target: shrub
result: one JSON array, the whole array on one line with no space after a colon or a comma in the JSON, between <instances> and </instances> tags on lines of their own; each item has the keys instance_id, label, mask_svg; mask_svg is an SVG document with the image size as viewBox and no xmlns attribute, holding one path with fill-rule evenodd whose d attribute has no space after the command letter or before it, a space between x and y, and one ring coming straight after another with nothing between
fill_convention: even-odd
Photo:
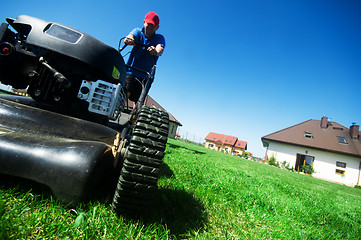
<instances>
[{"instance_id":1,"label":"shrub","mask_svg":"<svg viewBox=\"0 0 361 240\"><path fill-rule=\"evenodd\" d=\"M293 167L289 166L291 165L285 161L283 161L281 165L281 168L291 171L294 171Z\"/></svg>"},{"instance_id":2,"label":"shrub","mask_svg":"<svg viewBox=\"0 0 361 240\"><path fill-rule=\"evenodd\" d=\"M303 165L301 168L302 171L307 174L311 174L315 172L312 166L313 165Z\"/></svg>"},{"instance_id":3,"label":"shrub","mask_svg":"<svg viewBox=\"0 0 361 240\"><path fill-rule=\"evenodd\" d=\"M269 160L268 163L268 164L273 166L280 167L279 163L277 162L275 157L273 156L275 155L272 155Z\"/></svg>"}]
</instances>

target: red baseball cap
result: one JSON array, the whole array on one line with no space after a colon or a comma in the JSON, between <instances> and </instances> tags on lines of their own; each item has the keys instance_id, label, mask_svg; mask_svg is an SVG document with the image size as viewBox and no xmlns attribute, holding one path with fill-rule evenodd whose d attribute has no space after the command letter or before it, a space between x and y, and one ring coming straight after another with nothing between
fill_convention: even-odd
<instances>
[{"instance_id":1,"label":"red baseball cap","mask_svg":"<svg viewBox=\"0 0 361 240\"><path fill-rule=\"evenodd\" d=\"M150 23L156 26L160 25L159 24L159 16L154 12L148 12L145 17L145 21L146 23Z\"/></svg>"}]
</instances>

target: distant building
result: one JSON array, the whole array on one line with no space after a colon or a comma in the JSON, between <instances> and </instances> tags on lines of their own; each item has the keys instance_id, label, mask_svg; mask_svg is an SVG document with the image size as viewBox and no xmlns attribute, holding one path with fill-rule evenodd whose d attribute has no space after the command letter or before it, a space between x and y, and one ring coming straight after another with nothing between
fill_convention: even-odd
<instances>
[{"instance_id":1,"label":"distant building","mask_svg":"<svg viewBox=\"0 0 361 240\"><path fill-rule=\"evenodd\" d=\"M178 129L178 127L182 126L182 125L172 114L168 112L159 104L151 97L148 94L145 100L144 105L155 108L159 109L168 113L169 117L169 130L168 137L173 139L176 138L176 134ZM127 105L132 106L132 105L129 101Z\"/></svg>"},{"instance_id":2,"label":"distant building","mask_svg":"<svg viewBox=\"0 0 361 240\"><path fill-rule=\"evenodd\" d=\"M13 94L25 96L30 96L27 93L27 89L14 89L11 85L7 85L3 84L0 81L0 91L1 91L7 94Z\"/></svg>"},{"instance_id":3,"label":"distant building","mask_svg":"<svg viewBox=\"0 0 361 240\"><path fill-rule=\"evenodd\" d=\"M360 184L361 156L361 143L359 125L352 125L349 129L335 122L328 121L328 118L324 116L321 120L309 120L262 137L263 146L267 148L265 157L268 158L274 156L279 163L286 162L297 171L302 171L302 165L311 165L315 172L312 176L352 186Z\"/></svg>"},{"instance_id":4,"label":"distant building","mask_svg":"<svg viewBox=\"0 0 361 240\"><path fill-rule=\"evenodd\" d=\"M205 147L208 148L218 151L238 156L242 156L245 150L247 150L247 143L248 142L239 140L237 137L221 134L210 132L205 138L206 142L205 143Z\"/></svg>"},{"instance_id":5,"label":"distant building","mask_svg":"<svg viewBox=\"0 0 361 240\"><path fill-rule=\"evenodd\" d=\"M0 82L0 90L11 93L13 93L13 89L11 85L7 85L3 84Z\"/></svg>"}]
</instances>

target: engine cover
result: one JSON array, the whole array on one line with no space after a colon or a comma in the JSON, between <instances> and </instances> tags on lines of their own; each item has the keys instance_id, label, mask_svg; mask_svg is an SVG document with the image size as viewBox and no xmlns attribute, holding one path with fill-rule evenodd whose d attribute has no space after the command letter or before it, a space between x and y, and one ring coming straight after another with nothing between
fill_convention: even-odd
<instances>
[{"instance_id":1,"label":"engine cover","mask_svg":"<svg viewBox=\"0 0 361 240\"><path fill-rule=\"evenodd\" d=\"M120 53L115 49L107 45L93 37L81 31L56 23L46 21L25 15L21 15L14 19L7 18L8 23L21 35L26 36L26 43L30 45L35 46L70 57L88 65L92 68L101 72L104 76L103 80L117 84L119 83L124 84L126 71L124 60Z\"/></svg>"}]
</instances>

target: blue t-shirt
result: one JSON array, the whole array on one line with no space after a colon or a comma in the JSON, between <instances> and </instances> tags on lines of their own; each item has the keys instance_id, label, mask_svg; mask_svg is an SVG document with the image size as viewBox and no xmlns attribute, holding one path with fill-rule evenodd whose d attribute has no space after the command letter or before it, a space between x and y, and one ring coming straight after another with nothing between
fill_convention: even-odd
<instances>
[{"instance_id":1,"label":"blue t-shirt","mask_svg":"<svg viewBox=\"0 0 361 240\"><path fill-rule=\"evenodd\" d=\"M148 52L146 47L135 45L132 50L127 63L129 65L141 69L145 71L150 72L152 67L156 62L158 58L153 56ZM156 46L160 43L165 48L165 38L160 34L154 33L150 39L147 38L144 33L144 29L136 28L131 33L134 37L135 42L141 43L145 45ZM127 73L136 77L142 78L146 78L147 74L128 68Z\"/></svg>"}]
</instances>

